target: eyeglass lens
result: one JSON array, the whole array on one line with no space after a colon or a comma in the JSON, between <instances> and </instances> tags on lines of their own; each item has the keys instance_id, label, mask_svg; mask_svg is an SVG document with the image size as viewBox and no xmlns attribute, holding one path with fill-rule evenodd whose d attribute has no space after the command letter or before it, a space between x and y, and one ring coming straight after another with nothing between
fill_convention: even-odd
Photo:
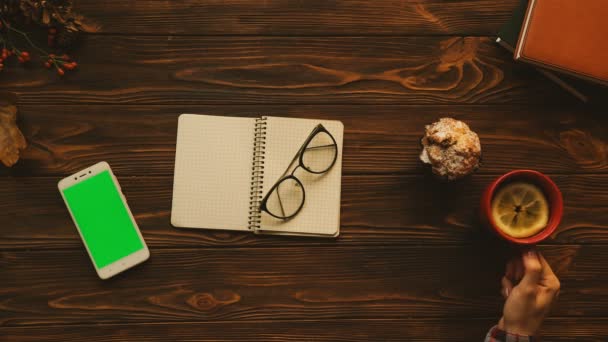
<instances>
[{"instance_id":1,"label":"eyeglass lens","mask_svg":"<svg viewBox=\"0 0 608 342\"><path fill-rule=\"evenodd\" d=\"M285 218L295 215L302 205L304 201L304 190L298 181L293 178L286 178L278 184L269 196L266 205L266 210L273 215L278 217Z\"/></svg>"},{"instance_id":2,"label":"eyeglass lens","mask_svg":"<svg viewBox=\"0 0 608 342\"><path fill-rule=\"evenodd\" d=\"M337 152L337 147L332 138L325 132L318 132L311 140L305 148L303 152L302 159L303 166L310 171L316 173L326 172L332 165L335 159Z\"/></svg>"}]
</instances>

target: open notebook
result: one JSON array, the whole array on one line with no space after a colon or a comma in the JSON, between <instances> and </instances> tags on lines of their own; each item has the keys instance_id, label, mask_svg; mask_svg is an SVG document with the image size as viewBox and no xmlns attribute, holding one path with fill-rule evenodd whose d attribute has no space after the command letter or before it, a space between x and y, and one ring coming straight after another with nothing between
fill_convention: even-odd
<instances>
[{"instance_id":1,"label":"open notebook","mask_svg":"<svg viewBox=\"0 0 608 342\"><path fill-rule=\"evenodd\" d=\"M341 171L343 124L339 121L301 119L272 117L246 118L183 114L179 117L176 154L171 223L178 227L250 231L267 234L335 237L339 235L340 219ZM306 196L303 208L296 216L288 220L277 219L258 209L260 200L282 175L310 133L320 123L331 133L338 145L337 159L333 167L326 174L316 175L300 169L294 174L304 185Z\"/></svg>"}]
</instances>

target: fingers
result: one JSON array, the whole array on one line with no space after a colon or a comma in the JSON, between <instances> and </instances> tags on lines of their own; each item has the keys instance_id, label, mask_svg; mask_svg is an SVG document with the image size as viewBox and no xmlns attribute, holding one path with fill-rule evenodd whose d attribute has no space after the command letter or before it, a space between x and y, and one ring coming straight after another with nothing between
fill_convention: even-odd
<instances>
[{"instance_id":1,"label":"fingers","mask_svg":"<svg viewBox=\"0 0 608 342\"><path fill-rule=\"evenodd\" d=\"M538 255L536 251L531 250L523 254L522 258L524 267L524 275L522 279L521 284L529 286L535 286L539 284L542 278L543 266Z\"/></svg>"},{"instance_id":2,"label":"fingers","mask_svg":"<svg viewBox=\"0 0 608 342\"><path fill-rule=\"evenodd\" d=\"M501 280L501 282L502 288L501 293L505 299L509 296L513 288L513 283L505 276L503 276Z\"/></svg>"},{"instance_id":3,"label":"fingers","mask_svg":"<svg viewBox=\"0 0 608 342\"><path fill-rule=\"evenodd\" d=\"M542 266L542 274L543 280L545 284L552 292L559 293L560 285L560 281L554 273L551 267L546 260L542 254L538 253L538 256Z\"/></svg>"},{"instance_id":4,"label":"fingers","mask_svg":"<svg viewBox=\"0 0 608 342\"><path fill-rule=\"evenodd\" d=\"M512 283L517 284L521 279L523 277L524 271L521 257L517 257L510 260L508 262L506 266L505 275Z\"/></svg>"},{"instance_id":5,"label":"fingers","mask_svg":"<svg viewBox=\"0 0 608 342\"><path fill-rule=\"evenodd\" d=\"M524 267L523 262L521 257L514 259L514 261L515 271L513 279L515 283L519 283L523 277L524 275Z\"/></svg>"},{"instance_id":6,"label":"fingers","mask_svg":"<svg viewBox=\"0 0 608 342\"><path fill-rule=\"evenodd\" d=\"M543 275L547 276L551 276L557 278L554 273L551 267L548 263L544 257L541 253L537 253L540 261L542 265Z\"/></svg>"}]
</instances>

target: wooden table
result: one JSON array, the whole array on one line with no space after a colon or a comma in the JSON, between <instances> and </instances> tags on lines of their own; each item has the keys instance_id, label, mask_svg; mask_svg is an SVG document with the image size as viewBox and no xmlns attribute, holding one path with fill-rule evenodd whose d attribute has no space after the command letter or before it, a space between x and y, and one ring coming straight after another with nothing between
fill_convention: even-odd
<instances>
[{"instance_id":1,"label":"wooden table","mask_svg":"<svg viewBox=\"0 0 608 342\"><path fill-rule=\"evenodd\" d=\"M0 74L0 89L19 92L20 123L30 145L13 169L0 168L0 341L152 341L203 340L226 341L332 340L351 341L479 341L502 313L499 280L508 250L488 236L475 217L481 190L495 177L512 169L532 168L550 175L564 192L565 212L558 233L539 247L559 274L563 288L560 299L543 329L547 340L606 341L608 334L608 137L607 105L585 105L528 66L517 64L491 37L509 17L518 0L406 1L241 1L79 0L75 7L104 26L101 33L91 35L75 54L80 70L63 78L38 66L30 70L9 68ZM341 236L336 240L268 237L242 233L174 229L169 223L177 118L183 112L235 116L269 115L343 120L345 127ZM112 164L152 252L150 261L109 281L98 280L55 186L60 178L103 159ZM481 137L485 163L476 175L452 185L435 181L418 160L419 141L425 125L445 115L465 120Z\"/></svg>"}]
</instances>

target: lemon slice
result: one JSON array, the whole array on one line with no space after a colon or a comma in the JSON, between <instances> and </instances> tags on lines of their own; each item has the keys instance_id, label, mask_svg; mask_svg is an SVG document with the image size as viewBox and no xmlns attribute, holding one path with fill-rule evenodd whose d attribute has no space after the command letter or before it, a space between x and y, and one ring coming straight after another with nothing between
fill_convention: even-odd
<instances>
[{"instance_id":1,"label":"lemon slice","mask_svg":"<svg viewBox=\"0 0 608 342\"><path fill-rule=\"evenodd\" d=\"M498 228L508 235L517 238L524 238L534 235L542 230L547 224L549 217L549 207L545 196L540 188L532 184L521 182L516 182L505 185L495 195L492 201L492 215Z\"/></svg>"}]
</instances>

